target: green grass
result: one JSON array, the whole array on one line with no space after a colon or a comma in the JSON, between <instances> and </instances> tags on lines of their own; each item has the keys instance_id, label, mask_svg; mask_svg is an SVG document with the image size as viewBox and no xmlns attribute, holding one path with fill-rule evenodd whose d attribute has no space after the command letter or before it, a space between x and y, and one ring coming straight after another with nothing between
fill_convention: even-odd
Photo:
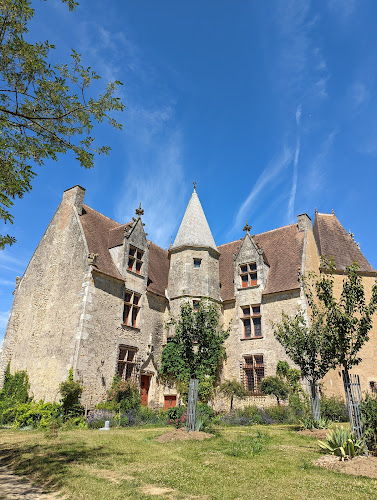
<instances>
[{"instance_id":1,"label":"green grass","mask_svg":"<svg viewBox=\"0 0 377 500\"><path fill-rule=\"evenodd\" d=\"M342 500L346 498L365 499L377 498L377 480L361 477L349 476L313 466L311 462L322 454L314 438L298 435L290 426L254 426L250 428L229 427L220 429L214 438L201 441L179 441L168 443L155 442L155 437L166 432L167 428L137 428L115 429L108 432L89 430L59 431L57 438L47 438L42 432L0 430L0 463L7 465L20 474L24 474L38 483L53 489L61 489L70 499L145 499L166 498L173 499L198 498L227 500L256 498L277 500L284 499ZM166 489L164 494L159 490L152 491L151 487Z\"/></svg>"}]
</instances>

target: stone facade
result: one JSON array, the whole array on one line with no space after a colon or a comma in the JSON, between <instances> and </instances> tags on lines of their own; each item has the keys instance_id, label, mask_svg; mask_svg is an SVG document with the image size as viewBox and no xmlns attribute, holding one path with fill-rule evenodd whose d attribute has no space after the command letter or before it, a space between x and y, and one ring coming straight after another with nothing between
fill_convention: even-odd
<instances>
[{"instance_id":1,"label":"stone facade","mask_svg":"<svg viewBox=\"0 0 377 500\"><path fill-rule=\"evenodd\" d=\"M306 310L306 302L297 274L319 269L321 252L334 256L341 264L336 277L336 291L340 293L344 266L355 260L359 262L368 296L374 279L374 271L334 215L317 214L313 227L307 214L298 215L297 223L253 236L249 234L251 228L246 224L244 238L216 247L198 197L194 191L173 245L166 252L147 239L142 220L143 211L140 206L131 222L120 224L84 205L84 189L78 185L64 192L62 201L35 252L22 278L17 281L13 305L2 348L0 364L0 383L9 362L12 371L27 370L35 399L59 400L59 384L67 378L69 369L73 368L75 378L83 382L84 388L82 401L89 409L104 399L115 374L119 373L124 379L132 378L140 383L144 403L158 408L175 404L180 400L175 388L158 382L158 368L162 350L172 332L168 332L164 326L170 315L178 315L181 303L207 297L219 304L223 325L230 328L230 335L226 342L227 360L221 373L222 380L239 379L251 392L246 402L261 405L271 404L271 399L260 394L258 386L263 376L274 375L278 360L289 360L273 333L273 324L281 320L281 311L293 316L299 308ZM362 350L363 361L357 370L361 377L362 389L368 389L371 382L377 382L377 332L374 326L369 342ZM329 394L342 395L342 388L338 371L327 374L324 383ZM219 398L214 403L218 409L227 407L227 402Z\"/></svg>"}]
</instances>

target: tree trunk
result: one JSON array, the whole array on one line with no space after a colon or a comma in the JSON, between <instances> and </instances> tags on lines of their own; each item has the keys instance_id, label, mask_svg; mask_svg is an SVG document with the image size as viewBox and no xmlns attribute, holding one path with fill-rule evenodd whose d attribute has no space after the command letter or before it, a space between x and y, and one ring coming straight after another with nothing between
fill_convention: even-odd
<instances>
[{"instance_id":1,"label":"tree trunk","mask_svg":"<svg viewBox=\"0 0 377 500\"><path fill-rule=\"evenodd\" d=\"M312 417L315 422L319 422L321 419L320 404L320 400L317 381L313 380L310 380L310 388L309 392L311 408L311 413Z\"/></svg>"}]
</instances>

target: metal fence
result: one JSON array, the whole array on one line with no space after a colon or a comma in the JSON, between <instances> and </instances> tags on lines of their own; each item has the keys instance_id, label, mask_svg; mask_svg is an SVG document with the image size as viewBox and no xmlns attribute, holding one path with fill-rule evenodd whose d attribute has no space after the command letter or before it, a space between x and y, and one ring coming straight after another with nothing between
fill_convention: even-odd
<instances>
[{"instance_id":1,"label":"metal fence","mask_svg":"<svg viewBox=\"0 0 377 500\"><path fill-rule=\"evenodd\" d=\"M362 401L362 396L359 378L359 376L342 370L342 374L344 387L345 391L348 410L349 414L350 423L352 430L357 437L361 439L363 435L362 417L361 413L360 404Z\"/></svg>"},{"instance_id":2,"label":"metal fence","mask_svg":"<svg viewBox=\"0 0 377 500\"><path fill-rule=\"evenodd\" d=\"M189 386L188 402L187 409L186 428L188 432L195 431L197 411L198 393L198 379L190 379Z\"/></svg>"}]
</instances>

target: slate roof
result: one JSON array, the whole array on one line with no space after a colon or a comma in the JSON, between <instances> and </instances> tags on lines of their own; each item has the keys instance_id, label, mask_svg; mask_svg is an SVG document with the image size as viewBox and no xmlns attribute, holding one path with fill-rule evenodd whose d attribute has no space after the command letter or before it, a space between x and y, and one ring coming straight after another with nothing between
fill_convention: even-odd
<instances>
[{"instance_id":1,"label":"slate roof","mask_svg":"<svg viewBox=\"0 0 377 500\"><path fill-rule=\"evenodd\" d=\"M291 290L299 288L297 277L301 264L304 240L304 231L300 232L296 223L252 236L253 240L263 251L264 260L269 266L267 282L263 295ZM124 236L124 230L131 227L133 223L120 224L92 209L85 204L80 218L88 247L89 253L98 253L97 263L97 270L119 280L126 281L117 269L110 254L109 249L122 244ZM361 271L375 272L352 239L346 232L334 214L316 214L313 229L314 235L320 254L324 254L335 259L338 269L342 270L354 261L358 262ZM148 278L147 290L163 296L168 283L169 263L168 252L151 242L149 249ZM221 287L220 292L223 300L234 300L234 286L233 255L237 253L242 241L241 239L221 245L216 250L220 252L219 261L219 268Z\"/></svg>"},{"instance_id":2,"label":"slate roof","mask_svg":"<svg viewBox=\"0 0 377 500\"><path fill-rule=\"evenodd\" d=\"M109 234L114 230L119 231L122 226L118 223L85 205L83 205L83 211L80 219L84 232L89 252L99 254L96 260L97 268L98 270L113 277L124 281L124 279L118 271L109 252L109 247L108 243L109 239Z\"/></svg>"},{"instance_id":3,"label":"slate roof","mask_svg":"<svg viewBox=\"0 0 377 500\"><path fill-rule=\"evenodd\" d=\"M263 294L267 294L291 290L299 288L298 279L298 271L301 267L301 262L303 249L304 233L298 231L297 224L293 224L253 236L253 239L257 245L263 249L265 262L270 266L266 287ZM230 300L234 298L234 285L233 254L236 254L243 240L238 240L233 242L218 246L220 254L219 264L221 288L221 296L223 300Z\"/></svg>"},{"instance_id":4,"label":"slate roof","mask_svg":"<svg viewBox=\"0 0 377 500\"><path fill-rule=\"evenodd\" d=\"M88 247L89 253L97 253L98 255L96 262L97 266L97 270L114 278L124 281L124 277L120 274L115 265L110 254L109 249L122 244L124 239L124 232L125 228L129 229L133 223L120 224L85 205L80 219L84 232ZM149 249L148 282L147 289L157 294L164 295L168 280L169 263L168 256L168 252L159 247L152 242Z\"/></svg>"},{"instance_id":5,"label":"slate roof","mask_svg":"<svg viewBox=\"0 0 377 500\"><path fill-rule=\"evenodd\" d=\"M180 226L174 242L172 246L172 249L187 247L211 248L217 251L217 248L210 229L205 215L198 196L195 190L194 190L190 199Z\"/></svg>"},{"instance_id":6,"label":"slate roof","mask_svg":"<svg viewBox=\"0 0 377 500\"><path fill-rule=\"evenodd\" d=\"M375 272L354 241L351 237L345 230L335 215L336 214L326 214L316 213L313 227L313 231L320 255L324 255L329 258L334 258L337 270L343 270L353 262L357 262L360 267L360 271L369 272Z\"/></svg>"}]
</instances>

